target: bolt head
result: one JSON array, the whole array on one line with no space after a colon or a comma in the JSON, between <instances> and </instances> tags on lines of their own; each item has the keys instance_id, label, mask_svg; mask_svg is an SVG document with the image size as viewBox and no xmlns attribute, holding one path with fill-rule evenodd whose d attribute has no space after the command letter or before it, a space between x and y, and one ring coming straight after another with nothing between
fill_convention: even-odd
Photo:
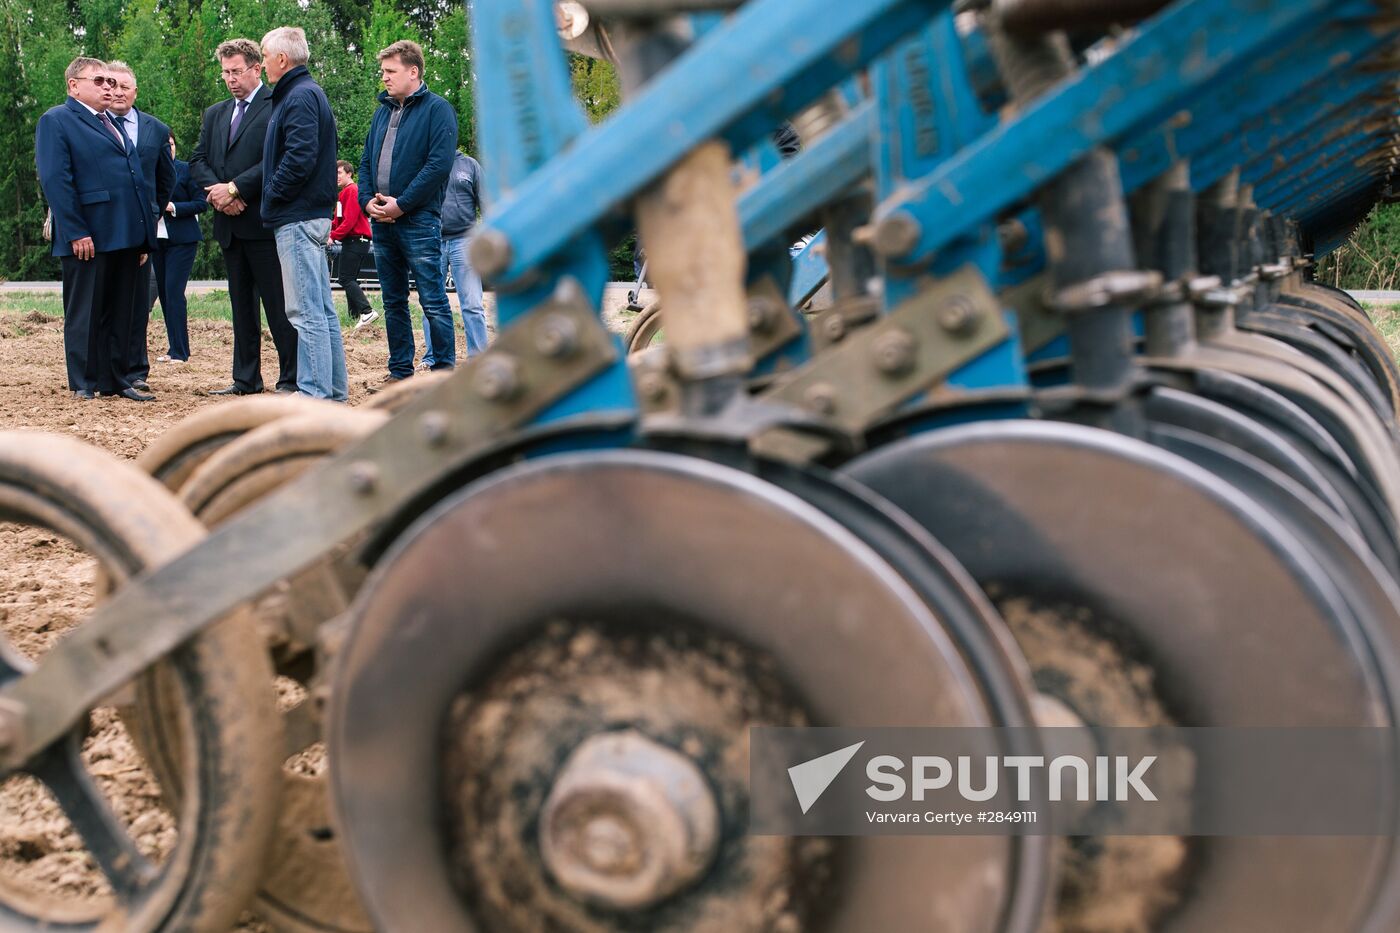
<instances>
[{"instance_id":1,"label":"bolt head","mask_svg":"<svg viewBox=\"0 0 1400 933\"><path fill-rule=\"evenodd\" d=\"M473 240L470 247L470 258L472 266L484 278L494 278L503 272L510 264L513 252L510 242L502 232L492 229L486 229L478 234Z\"/></svg>"},{"instance_id":2,"label":"bolt head","mask_svg":"<svg viewBox=\"0 0 1400 933\"><path fill-rule=\"evenodd\" d=\"M521 390L518 364L514 358L503 353L489 356L482 360L474 377L474 387L481 397L491 402L506 402L517 396Z\"/></svg>"},{"instance_id":3,"label":"bolt head","mask_svg":"<svg viewBox=\"0 0 1400 933\"><path fill-rule=\"evenodd\" d=\"M534 335L535 347L540 354L550 359L561 359L570 356L577 349L579 340L578 327L572 319L562 314L548 314L537 326Z\"/></svg>"},{"instance_id":4,"label":"bolt head","mask_svg":"<svg viewBox=\"0 0 1400 933\"><path fill-rule=\"evenodd\" d=\"M824 317L821 325L823 337L832 342L837 342L845 336L847 329L845 321L839 313L831 313Z\"/></svg>"},{"instance_id":5,"label":"bolt head","mask_svg":"<svg viewBox=\"0 0 1400 933\"><path fill-rule=\"evenodd\" d=\"M804 401L811 410L822 415L832 415L836 411L837 405L836 393L831 385L824 383L819 383L808 388L804 394Z\"/></svg>"},{"instance_id":6,"label":"bolt head","mask_svg":"<svg viewBox=\"0 0 1400 933\"><path fill-rule=\"evenodd\" d=\"M876 252L887 258L898 258L908 255L917 245L922 235L922 226L914 216L906 211L899 210L882 219L877 223L872 244Z\"/></svg>"},{"instance_id":7,"label":"bolt head","mask_svg":"<svg viewBox=\"0 0 1400 933\"><path fill-rule=\"evenodd\" d=\"M422 415L419 420L420 433L426 445L434 448L442 446L448 438L449 426L449 419L445 412L437 411L430 411Z\"/></svg>"},{"instance_id":8,"label":"bolt head","mask_svg":"<svg viewBox=\"0 0 1400 933\"><path fill-rule=\"evenodd\" d=\"M380 470L377 464L370 461L356 461L349 466L349 482L352 489L356 494L363 495L372 494L378 486L380 478Z\"/></svg>"},{"instance_id":9,"label":"bolt head","mask_svg":"<svg viewBox=\"0 0 1400 933\"><path fill-rule=\"evenodd\" d=\"M895 377L903 375L912 369L915 361L917 344L912 334L901 328L880 335L874 342L872 348L875 365L880 372L888 376Z\"/></svg>"},{"instance_id":10,"label":"bolt head","mask_svg":"<svg viewBox=\"0 0 1400 933\"><path fill-rule=\"evenodd\" d=\"M963 295L954 295L945 302L936 313L936 318L940 327L950 334L964 334L970 331L976 322L978 315L977 309Z\"/></svg>"}]
</instances>

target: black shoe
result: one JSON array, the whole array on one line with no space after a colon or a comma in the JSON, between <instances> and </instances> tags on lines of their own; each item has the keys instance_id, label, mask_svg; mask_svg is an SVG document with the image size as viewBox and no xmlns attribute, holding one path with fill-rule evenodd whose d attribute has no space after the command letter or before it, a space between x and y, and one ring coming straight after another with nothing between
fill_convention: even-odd
<instances>
[{"instance_id":1,"label":"black shoe","mask_svg":"<svg viewBox=\"0 0 1400 933\"><path fill-rule=\"evenodd\" d=\"M298 390L294 388L286 388L280 387L275 390L275 395L294 395L298 394Z\"/></svg>"},{"instance_id":2,"label":"black shoe","mask_svg":"<svg viewBox=\"0 0 1400 933\"><path fill-rule=\"evenodd\" d=\"M222 389L209 390L208 394L212 396L242 396L247 395L260 394L262 390L246 390L236 385L231 385Z\"/></svg>"},{"instance_id":3,"label":"black shoe","mask_svg":"<svg viewBox=\"0 0 1400 933\"><path fill-rule=\"evenodd\" d=\"M73 392L73 396L78 399L85 400L90 400L94 399L94 393L90 390L78 390Z\"/></svg>"},{"instance_id":4,"label":"black shoe","mask_svg":"<svg viewBox=\"0 0 1400 933\"><path fill-rule=\"evenodd\" d=\"M135 389L141 392L150 392L150 388L145 380L136 380L131 382L131 388Z\"/></svg>"},{"instance_id":5,"label":"black shoe","mask_svg":"<svg viewBox=\"0 0 1400 933\"><path fill-rule=\"evenodd\" d=\"M126 388L116 393L106 392L98 393L104 397L121 397L132 401L143 402L154 401L156 397L152 394L144 393L134 388Z\"/></svg>"}]
</instances>

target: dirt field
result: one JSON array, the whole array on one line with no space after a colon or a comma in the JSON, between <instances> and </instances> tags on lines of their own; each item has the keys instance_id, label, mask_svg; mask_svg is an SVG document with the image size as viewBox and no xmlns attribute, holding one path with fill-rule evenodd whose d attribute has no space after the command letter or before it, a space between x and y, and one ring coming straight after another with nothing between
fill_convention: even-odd
<instances>
[{"instance_id":1,"label":"dirt field","mask_svg":"<svg viewBox=\"0 0 1400 933\"><path fill-rule=\"evenodd\" d=\"M190 321L192 356L189 364L153 364L149 382L158 400L139 404L122 399L77 400L67 389L64 371L61 321L35 313L0 313L0 430L39 430L72 435L126 459L136 457L153 439L197 409L226 401L205 393L230 384L232 325L221 320ZM16 895L47 897L45 911L59 902L76 915L99 911L108 889L66 818L43 786L31 778L15 778L0 788L0 892L8 902ZM54 534L0 523L0 631L25 656L37 658L87 613L94 601L95 562ZM146 856L160 859L172 849L177 835L174 821L162 804L160 788L143 763L122 726L110 710L99 710L82 753L88 768ZM388 351L382 325L375 325L345 336L351 405L361 403L369 396L367 385L384 375ZM270 338L264 333L263 376L269 387L275 384L277 365ZM152 359L165 349L164 325L156 318L149 333ZM239 930L255 931L267 929L248 918ZM465 353L458 324L459 356Z\"/></svg>"}]
</instances>

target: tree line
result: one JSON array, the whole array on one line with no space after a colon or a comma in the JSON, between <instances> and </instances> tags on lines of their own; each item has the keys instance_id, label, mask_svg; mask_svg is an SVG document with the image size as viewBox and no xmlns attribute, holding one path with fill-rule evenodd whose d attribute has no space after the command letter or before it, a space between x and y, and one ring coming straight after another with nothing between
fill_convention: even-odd
<instances>
[{"instance_id":1,"label":"tree line","mask_svg":"<svg viewBox=\"0 0 1400 933\"><path fill-rule=\"evenodd\" d=\"M77 55L127 62L139 83L136 106L166 122L176 137L180 158L188 159L195 149L203 110L227 96L213 52L223 40L241 36L257 41L275 26L296 25L305 29L312 54L308 67L326 92L337 118L339 157L357 165L381 88L376 53L395 40L412 39L424 46L427 85L450 102L459 117L459 147L476 156L468 16L464 3L445 0L187 0L0 0L0 280L57 280L61 272L41 234L46 208L38 183L34 157L35 126L42 113L65 99L64 67ZM599 119L618 104L617 80L609 65L575 56L571 62L577 93L592 118ZM206 236L192 277L223 279L222 256L210 239L210 214L202 218Z\"/></svg>"}]
</instances>

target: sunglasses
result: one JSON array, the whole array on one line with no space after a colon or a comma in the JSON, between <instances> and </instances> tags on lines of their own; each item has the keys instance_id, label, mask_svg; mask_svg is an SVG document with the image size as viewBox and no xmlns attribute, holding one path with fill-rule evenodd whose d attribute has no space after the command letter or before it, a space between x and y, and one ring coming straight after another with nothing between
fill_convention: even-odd
<instances>
[{"instance_id":1,"label":"sunglasses","mask_svg":"<svg viewBox=\"0 0 1400 933\"><path fill-rule=\"evenodd\" d=\"M91 80L97 87L107 86L115 89L118 85L118 81L114 78L103 76L92 76Z\"/></svg>"}]
</instances>

